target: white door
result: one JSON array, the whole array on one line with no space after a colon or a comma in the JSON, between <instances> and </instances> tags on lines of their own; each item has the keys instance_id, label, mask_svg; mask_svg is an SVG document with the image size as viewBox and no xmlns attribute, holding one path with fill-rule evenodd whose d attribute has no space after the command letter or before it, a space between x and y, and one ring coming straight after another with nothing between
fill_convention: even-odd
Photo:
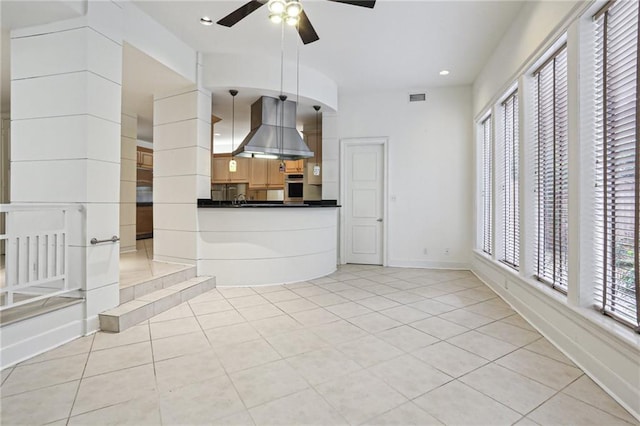
<instances>
[{"instance_id":1,"label":"white door","mask_svg":"<svg viewBox=\"0 0 640 426\"><path fill-rule=\"evenodd\" d=\"M344 205L346 218L346 263L383 265L383 212L384 152L382 144L346 145L346 196Z\"/></svg>"}]
</instances>

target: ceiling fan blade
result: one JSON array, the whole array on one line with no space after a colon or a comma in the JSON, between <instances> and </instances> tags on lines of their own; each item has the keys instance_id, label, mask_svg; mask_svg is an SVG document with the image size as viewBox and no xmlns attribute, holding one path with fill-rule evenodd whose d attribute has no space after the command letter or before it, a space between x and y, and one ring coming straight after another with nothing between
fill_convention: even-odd
<instances>
[{"instance_id":1,"label":"ceiling fan blade","mask_svg":"<svg viewBox=\"0 0 640 426\"><path fill-rule=\"evenodd\" d=\"M370 8L374 8L376 1L374 0L369 1L365 0L328 0L330 1L342 3L357 6Z\"/></svg>"},{"instance_id":2,"label":"ceiling fan blade","mask_svg":"<svg viewBox=\"0 0 640 426\"><path fill-rule=\"evenodd\" d=\"M217 24L228 27L231 27L265 4L266 3L256 0L252 0L218 21L217 20Z\"/></svg>"},{"instance_id":3,"label":"ceiling fan blade","mask_svg":"<svg viewBox=\"0 0 640 426\"><path fill-rule=\"evenodd\" d=\"M298 25L298 32L302 40L305 45L319 40L319 37L304 10L303 10L299 17L300 19Z\"/></svg>"}]
</instances>

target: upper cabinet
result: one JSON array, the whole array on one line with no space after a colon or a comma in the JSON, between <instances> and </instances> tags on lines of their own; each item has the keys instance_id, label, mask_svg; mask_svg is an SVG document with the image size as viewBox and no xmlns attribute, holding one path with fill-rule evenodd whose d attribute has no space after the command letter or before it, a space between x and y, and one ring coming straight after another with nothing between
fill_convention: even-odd
<instances>
[{"instance_id":1,"label":"upper cabinet","mask_svg":"<svg viewBox=\"0 0 640 426\"><path fill-rule=\"evenodd\" d=\"M153 151L149 149L138 147L137 150L137 167L142 168L149 169L153 169Z\"/></svg>"},{"instance_id":2,"label":"upper cabinet","mask_svg":"<svg viewBox=\"0 0 640 426\"><path fill-rule=\"evenodd\" d=\"M235 172L229 172L229 161L231 160L231 156L226 156L216 156L212 157L212 164L211 162L212 169L211 173L212 179L212 183L216 184L235 183L245 183L249 182L250 164L250 160L247 158L236 157L235 159L237 167Z\"/></svg>"},{"instance_id":3,"label":"upper cabinet","mask_svg":"<svg viewBox=\"0 0 640 426\"><path fill-rule=\"evenodd\" d=\"M301 159L299 160L288 160L284 162L285 164L285 173L290 174L300 174L304 173L304 161L306 160Z\"/></svg>"},{"instance_id":4,"label":"upper cabinet","mask_svg":"<svg viewBox=\"0 0 640 426\"><path fill-rule=\"evenodd\" d=\"M250 165L250 173L249 188L254 189L284 189L284 174L279 170L280 160L262 159L252 158Z\"/></svg>"}]
</instances>

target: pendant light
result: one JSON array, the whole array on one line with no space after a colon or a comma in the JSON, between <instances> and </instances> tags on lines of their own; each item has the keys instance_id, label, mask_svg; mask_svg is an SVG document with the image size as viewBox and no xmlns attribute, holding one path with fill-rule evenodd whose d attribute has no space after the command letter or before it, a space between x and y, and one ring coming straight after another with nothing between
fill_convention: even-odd
<instances>
[{"instance_id":1,"label":"pendant light","mask_svg":"<svg viewBox=\"0 0 640 426\"><path fill-rule=\"evenodd\" d=\"M313 107L316 112L316 136L317 138L321 135L319 123L321 105L314 105ZM320 176L321 171L320 164L316 163L313 168L313 175L316 176ZM322 139L316 142L322 144Z\"/></svg>"},{"instance_id":2,"label":"pendant light","mask_svg":"<svg viewBox=\"0 0 640 426\"><path fill-rule=\"evenodd\" d=\"M235 126L235 97L238 93L238 90L232 89L228 91L232 97L232 136L231 140L232 148L232 154L234 150ZM237 163L233 154L228 166L230 172L235 173L237 170Z\"/></svg>"}]
</instances>

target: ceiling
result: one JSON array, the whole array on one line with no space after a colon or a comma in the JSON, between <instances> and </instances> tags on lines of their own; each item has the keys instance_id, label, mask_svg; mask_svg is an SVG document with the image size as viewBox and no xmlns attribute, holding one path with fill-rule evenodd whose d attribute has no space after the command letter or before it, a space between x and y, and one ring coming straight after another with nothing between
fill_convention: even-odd
<instances>
[{"instance_id":1,"label":"ceiling","mask_svg":"<svg viewBox=\"0 0 640 426\"><path fill-rule=\"evenodd\" d=\"M414 91L436 86L464 85L472 83L500 39L525 2L517 0L487 1L421 1L377 0L374 10L322 0L301 0L306 12L320 37L320 41L302 46L294 29L287 27L284 34L285 61L296 61L299 54L299 63L313 68L337 82L340 95L351 93L390 90ZM203 15L216 21L242 5L246 0L210 0L202 1L132 0L136 5L196 50L206 53L241 53L281 58L281 28L268 20L266 7L261 8L231 28L216 25L204 26L198 22ZM123 53L123 110L139 115L139 134L141 139L151 140L152 95L188 84L186 80L138 50L126 44ZM215 126L218 141L230 146L231 120L231 98L227 88L213 87L213 113L224 120ZM236 100L235 146L239 144L249 129L250 104L265 93L251 89L242 89ZM303 100L298 107L298 127L316 124L312 100ZM8 50L5 43L2 53L3 82L2 99L3 111L8 110ZM443 68L451 71L447 77L438 74ZM8 33L2 32L4 42Z\"/></svg>"}]
</instances>

